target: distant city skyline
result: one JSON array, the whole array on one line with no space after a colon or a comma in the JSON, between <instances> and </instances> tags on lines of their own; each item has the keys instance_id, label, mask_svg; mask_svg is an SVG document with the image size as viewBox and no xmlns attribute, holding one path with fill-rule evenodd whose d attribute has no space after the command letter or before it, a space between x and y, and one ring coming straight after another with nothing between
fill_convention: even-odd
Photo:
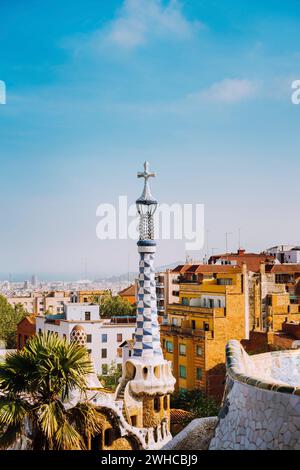
<instances>
[{"instance_id":1,"label":"distant city skyline","mask_svg":"<svg viewBox=\"0 0 300 470\"><path fill-rule=\"evenodd\" d=\"M239 243L248 251L259 251L277 244L297 243L300 238L300 220L298 216L299 187L295 181L300 169L297 140L300 118L300 107L291 103L291 82L300 78L299 46L300 4L295 0L286 3L276 0L247 2L247 16L243 2L140 0L83 1L29 0L25 4L17 0L1 4L2 22L0 40L0 79L6 83L6 104L0 106L0 211L2 222L0 237L0 269L4 277L9 275L56 279L95 278L134 271L138 261L135 241L99 241L96 236L96 208L102 203L116 204L119 195L126 195L133 204L141 190L135 174L148 159L158 178L152 183L154 193L160 203L203 203L205 207L205 230L208 235L209 254L226 251L225 233L229 232L228 249L235 252ZM186 257L183 241L162 240L158 245L156 266L165 265ZM203 251L189 253L194 259L202 260L208 243L205 239Z\"/></svg>"}]
</instances>

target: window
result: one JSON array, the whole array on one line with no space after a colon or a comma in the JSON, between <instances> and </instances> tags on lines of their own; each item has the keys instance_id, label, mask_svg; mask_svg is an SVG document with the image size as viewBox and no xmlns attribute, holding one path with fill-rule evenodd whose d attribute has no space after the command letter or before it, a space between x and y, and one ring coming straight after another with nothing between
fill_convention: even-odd
<instances>
[{"instance_id":1,"label":"window","mask_svg":"<svg viewBox=\"0 0 300 470\"><path fill-rule=\"evenodd\" d=\"M170 341L166 341L166 348L167 352L172 353L173 351L173 343Z\"/></svg>"},{"instance_id":2,"label":"window","mask_svg":"<svg viewBox=\"0 0 300 470\"><path fill-rule=\"evenodd\" d=\"M86 336L87 340L86 338L87 343L91 343L92 341L92 335L91 334L87 334L87 338Z\"/></svg>"},{"instance_id":3,"label":"window","mask_svg":"<svg viewBox=\"0 0 300 470\"><path fill-rule=\"evenodd\" d=\"M122 348L117 348L117 357L121 358L122 356Z\"/></svg>"},{"instance_id":4,"label":"window","mask_svg":"<svg viewBox=\"0 0 300 470\"><path fill-rule=\"evenodd\" d=\"M189 299L185 297L182 297L182 305L188 306L189 304Z\"/></svg>"},{"instance_id":5,"label":"window","mask_svg":"<svg viewBox=\"0 0 300 470\"><path fill-rule=\"evenodd\" d=\"M107 343L107 334L102 334L101 337L103 343Z\"/></svg>"},{"instance_id":6,"label":"window","mask_svg":"<svg viewBox=\"0 0 300 470\"><path fill-rule=\"evenodd\" d=\"M39 328L38 333L41 334L42 332L41 328Z\"/></svg>"},{"instance_id":7,"label":"window","mask_svg":"<svg viewBox=\"0 0 300 470\"><path fill-rule=\"evenodd\" d=\"M117 335L117 342L122 342L122 335L123 334L119 333Z\"/></svg>"},{"instance_id":8,"label":"window","mask_svg":"<svg viewBox=\"0 0 300 470\"><path fill-rule=\"evenodd\" d=\"M86 297L84 297L83 300L84 303L88 302L88 298Z\"/></svg>"},{"instance_id":9,"label":"window","mask_svg":"<svg viewBox=\"0 0 300 470\"><path fill-rule=\"evenodd\" d=\"M113 441L113 429L111 428L107 429L106 429L104 433L104 445L107 447L111 446L111 445Z\"/></svg>"},{"instance_id":10,"label":"window","mask_svg":"<svg viewBox=\"0 0 300 470\"><path fill-rule=\"evenodd\" d=\"M230 278L218 278L217 281L217 285L232 285L232 279Z\"/></svg>"},{"instance_id":11,"label":"window","mask_svg":"<svg viewBox=\"0 0 300 470\"><path fill-rule=\"evenodd\" d=\"M18 336L18 349L21 349L22 347L22 336L20 333Z\"/></svg>"},{"instance_id":12,"label":"window","mask_svg":"<svg viewBox=\"0 0 300 470\"><path fill-rule=\"evenodd\" d=\"M202 347L198 345L196 347L196 355L198 356L202 356Z\"/></svg>"},{"instance_id":13,"label":"window","mask_svg":"<svg viewBox=\"0 0 300 470\"><path fill-rule=\"evenodd\" d=\"M107 349L101 349L101 358L107 358Z\"/></svg>"},{"instance_id":14,"label":"window","mask_svg":"<svg viewBox=\"0 0 300 470\"><path fill-rule=\"evenodd\" d=\"M202 370L201 368L197 368L196 370L196 374L197 380L202 380Z\"/></svg>"},{"instance_id":15,"label":"window","mask_svg":"<svg viewBox=\"0 0 300 470\"><path fill-rule=\"evenodd\" d=\"M209 323L204 322L204 329L205 331L209 331Z\"/></svg>"},{"instance_id":16,"label":"window","mask_svg":"<svg viewBox=\"0 0 300 470\"><path fill-rule=\"evenodd\" d=\"M154 410L155 412L159 412L160 410L160 398L155 398L154 401Z\"/></svg>"},{"instance_id":17,"label":"window","mask_svg":"<svg viewBox=\"0 0 300 470\"><path fill-rule=\"evenodd\" d=\"M192 328L193 330L196 329L196 324L195 320L192 320L191 325L192 323Z\"/></svg>"},{"instance_id":18,"label":"window","mask_svg":"<svg viewBox=\"0 0 300 470\"><path fill-rule=\"evenodd\" d=\"M119 363L117 365L117 370L120 372L122 372L122 365L123 364Z\"/></svg>"},{"instance_id":19,"label":"window","mask_svg":"<svg viewBox=\"0 0 300 470\"><path fill-rule=\"evenodd\" d=\"M91 313L89 312L85 312L85 321L90 321L91 317Z\"/></svg>"},{"instance_id":20,"label":"window","mask_svg":"<svg viewBox=\"0 0 300 470\"><path fill-rule=\"evenodd\" d=\"M213 308L214 306L214 299L208 299L209 301L209 308Z\"/></svg>"},{"instance_id":21,"label":"window","mask_svg":"<svg viewBox=\"0 0 300 470\"><path fill-rule=\"evenodd\" d=\"M88 354L91 354L93 352L91 351L93 350L89 349L87 350Z\"/></svg>"},{"instance_id":22,"label":"window","mask_svg":"<svg viewBox=\"0 0 300 470\"><path fill-rule=\"evenodd\" d=\"M108 370L108 365L106 364L102 364L102 374L105 375L107 374Z\"/></svg>"},{"instance_id":23,"label":"window","mask_svg":"<svg viewBox=\"0 0 300 470\"><path fill-rule=\"evenodd\" d=\"M184 344L179 344L179 355L184 356L186 355L186 345Z\"/></svg>"},{"instance_id":24,"label":"window","mask_svg":"<svg viewBox=\"0 0 300 470\"><path fill-rule=\"evenodd\" d=\"M179 368L179 376L180 378L184 378L185 380L186 376L186 367L182 365L180 365Z\"/></svg>"},{"instance_id":25,"label":"window","mask_svg":"<svg viewBox=\"0 0 300 470\"><path fill-rule=\"evenodd\" d=\"M135 427L137 424L137 415L132 415L131 418L131 425Z\"/></svg>"}]
</instances>

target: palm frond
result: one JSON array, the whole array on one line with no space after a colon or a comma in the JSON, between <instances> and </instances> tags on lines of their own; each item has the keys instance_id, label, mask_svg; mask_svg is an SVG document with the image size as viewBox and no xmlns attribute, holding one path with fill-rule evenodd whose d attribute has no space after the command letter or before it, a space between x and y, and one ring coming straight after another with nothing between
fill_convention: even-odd
<instances>
[{"instance_id":1,"label":"palm frond","mask_svg":"<svg viewBox=\"0 0 300 470\"><path fill-rule=\"evenodd\" d=\"M26 416L30 411L30 406L28 402L23 399L19 398L15 398L11 396L0 396L0 425L5 426L16 425L23 422Z\"/></svg>"},{"instance_id":2,"label":"palm frond","mask_svg":"<svg viewBox=\"0 0 300 470\"><path fill-rule=\"evenodd\" d=\"M83 439L74 427L66 420L58 430L55 436L55 444L54 448L57 450L82 450L86 447Z\"/></svg>"},{"instance_id":3,"label":"palm frond","mask_svg":"<svg viewBox=\"0 0 300 470\"><path fill-rule=\"evenodd\" d=\"M88 402L80 402L75 406L68 410L69 421L74 424L79 433L83 436L94 435L100 432L102 428L102 419L100 415L93 405Z\"/></svg>"}]
</instances>

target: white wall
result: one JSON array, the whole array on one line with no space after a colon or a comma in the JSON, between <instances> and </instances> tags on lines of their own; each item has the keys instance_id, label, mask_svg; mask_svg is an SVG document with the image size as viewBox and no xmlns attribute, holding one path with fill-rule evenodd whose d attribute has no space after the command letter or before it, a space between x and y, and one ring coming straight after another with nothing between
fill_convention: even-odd
<instances>
[{"instance_id":1,"label":"white wall","mask_svg":"<svg viewBox=\"0 0 300 470\"><path fill-rule=\"evenodd\" d=\"M203 295L203 296L196 298L191 299L190 302L190 306L200 307L211 308L209 300L213 300L213 308L224 308L225 306L225 296L219 295Z\"/></svg>"},{"instance_id":2,"label":"white wall","mask_svg":"<svg viewBox=\"0 0 300 470\"><path fill-rule=\"evenodd\" d=\"M111 324L109 320L104 320L95 322L79 321L71 321L61 320L59 326L52 323L47 323L45 318L40 316L36 318L36 332L38 333L40 329L43 332L48 331L57 332L58 336L62 338L64 334L69 341L72 329L75 325L79 325L83 327L87 335L91 335L91 342L87 342L87 349L91 351L91 354L97 374L102 374L102 365L106 364L110 366L113 361L118 364L122 364L122 355L120 350L120 358L118 355L118 348L123 341L131 339L135 330L135 324ZM106 351L107 358L102 358L102 349ZM107 335L107 342L104 342L102 337L103 333ZM117 334L122 334L122 338L119 342L117 338Z\"/></svg>"},{"instance_id":3,"label":"white wall","mask_svg":"<svg viewBox=\"0 0 300 470\"><path fill-rule=\"evenodd\" d=\"M66 303L64 307L65 315L66 315L66 319L70 321L85 321L85 314L86 312L90 312L90 321L99 321L100 319L100 307L99 305L81 304L72 303L68 304Z\"/></svg>"}]
</instances>

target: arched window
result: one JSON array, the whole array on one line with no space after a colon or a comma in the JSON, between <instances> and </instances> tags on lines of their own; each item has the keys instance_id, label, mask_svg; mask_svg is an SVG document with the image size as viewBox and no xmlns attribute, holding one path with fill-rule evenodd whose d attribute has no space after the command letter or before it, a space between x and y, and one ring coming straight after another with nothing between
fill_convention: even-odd
<instances>
[{"instance_id":1,"label":"arched window","mask_svg":"<svg viewBox=\"0 0 300 470\"><path fill-rule=\"evenodd\" d=\"M111 446L111 445L113 441L113 429L111 428L106 428L104 434L104 445L107 447Z\"/></svg>"},{"instance_id":2,"label":"arched window","mask_svg":"<svg viewBox=\"0 0 300 470\"><path fill-rule=\"evenodd\" d=\"M155 398L154 401L154 411L159 412L160 410L160 398Z\"/></svg>"}]
</instances>

